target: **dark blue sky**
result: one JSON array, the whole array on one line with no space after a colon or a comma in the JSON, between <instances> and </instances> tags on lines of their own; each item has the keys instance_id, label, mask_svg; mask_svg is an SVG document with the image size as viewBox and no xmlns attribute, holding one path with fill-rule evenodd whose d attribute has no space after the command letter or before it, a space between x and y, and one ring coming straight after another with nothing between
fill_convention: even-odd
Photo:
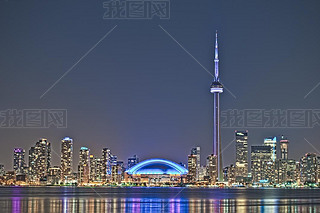
<instances>
[{"instance_id":1,"label":"dark blue sky","mask_svg":"<svg viewBox=\"0 0 320 213\"><path fill-rule=\"evenodd\" d=\"M221 110L234 109L315 109L320 107L320 87L315 89L307 98L303 98L320 80L320 40L320 2L315 0L302 1L290 0L279 1L271 0L227 0L221 1L205 0L199 1L183 0L171 0L170 20L106 20L102 18L105 10L102 6L103 1L73 0L64 1L60 0L43 1L1 0L0 5L0 84L1 110L12 109L68 109L68 129L51 128L45 129L0 128L0 163L4 163L7 169L11 169L13 147L21 147L27 150L41 137L46 137L52 144L53 149L59 154L61 138L67 135L74 138L74 161L78 163L78 151L81 146L88 146L93 153L100 156L102 147L108 147L123 160L136 153L141 158L161 157L186 162L191 146L200 145L203 151L202 162L212 150L212 96L209 92L212 77L189 55L158 26L160 25L169 33L206 68L213 72L213 46L215 29L219 30L220 60L221 79L226 87L232 91L236 98L226 91L221 96ZM319 150L319 126L310 129L264 128L249 129L249 145L262 143L265 136L286 134L290 140L290 156L297 159L307 151L316 152L304 139L305 138ZM110 30L117 25L117 27L50 91L40 100L40 96ZM222 129L222 143L225 148L234 138L234 128ZM235 148L233 143L224 152L224 165L234 162ZM53 154L53 165L59 165L59 156Z\"/></svg>"}]
</instances>

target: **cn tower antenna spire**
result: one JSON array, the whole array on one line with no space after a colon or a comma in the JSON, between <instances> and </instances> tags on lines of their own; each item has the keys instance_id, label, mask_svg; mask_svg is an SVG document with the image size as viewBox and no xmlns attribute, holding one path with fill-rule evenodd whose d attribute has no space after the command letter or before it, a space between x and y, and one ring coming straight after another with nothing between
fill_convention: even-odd
<instances>
[{"instance_id":1,"label":"cn tower antenna spire","mask_svg":"<svg viewBox=\"0 0 320 213\"><path fill-rule=\"evenodd\" d=\"M219 80L219 64L218 49L218 32L216 29L216 34L215 49L215 60L214 58L215 66L215 72L214 81L218 82Z\"/></svg>"}]
</instances>

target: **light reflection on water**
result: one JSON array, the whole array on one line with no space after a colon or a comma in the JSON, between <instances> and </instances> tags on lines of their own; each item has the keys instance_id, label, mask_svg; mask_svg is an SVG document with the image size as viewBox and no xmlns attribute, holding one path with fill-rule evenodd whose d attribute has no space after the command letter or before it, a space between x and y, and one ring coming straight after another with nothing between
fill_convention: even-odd
<instances>
[{"instance_id":1,"label":"light reflection on water","mask_svg":"<svg viewBox=\"0 0 320 213\"><path fill-rule=\"evenodd\" d=\"M145 189L134 188L130 189L126 188L100 188L93 190L89 188L49 188L0 188L0 212L11 212L15 213L24 212L96 212L176 212L180 213L185 212L320 212L320 194L319 190L285 190L281 189L267 190L209 189L186 189L177 195L180 189L160 188Z\"/></svg>"}]
</instances>

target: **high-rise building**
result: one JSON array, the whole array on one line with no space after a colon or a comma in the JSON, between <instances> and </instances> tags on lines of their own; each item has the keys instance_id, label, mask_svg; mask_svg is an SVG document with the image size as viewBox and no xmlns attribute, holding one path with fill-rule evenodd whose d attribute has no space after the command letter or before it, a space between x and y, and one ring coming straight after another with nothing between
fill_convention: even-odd
<instances>
[{"instance_id":1,"label":"high-rise building","mask_svg":"<svg viewBox=\"0 0 320 213\"><path fill-rule=\"evenodd\" d=\"M51 166L51 146L50 142L46 141L48 140L43 138L36 142L35 146L30 148L29 153L29 181L32 182L37 182L41 181L46 180L49 170Z\"/></svg>"},{"instance_id":2,"label":"high-rise building","mask_svg":"<svg viewBox=\"0 0 320 213\"><path fill-rule=\"evenodd\" d=\"M0 164L0 176L4 176L5 174L5 169L3 164Z\"/></svg>"},{"instance_id":3,"label":"high-rise building","mask_svg":"<svg viewBox=\"0 0 320 213\"><path fill-rule=\"evenodd\" d=\"M300 179L301 183L315 183L318 181L317 178L317 170L318 162L317 155L314 153L306 153L300 160Z\"/></svg>"},{"instance_id":4,"label":"high-rise building","mask_svg":"<svg viewBox=\"0 0 320 213\"><path fill-rule=\"evenodd\" d=\"M40 139L39 142L37 142L35 147L37 151L37 161L36 159L37 165L37 175L38 175L40 180L48 175L49 168L51 167L51 144L46 140L48 139Z\"/></svg>"},{"instance_id":5,"label":"high-rise building","mask_svg":"<svg viewBox=\"0 0 320 213\"><path fill-rule=\"evenodd\" d=\"M102 153L102 171L102 177L103 181L106 181L111 178L112 167L111 162L111 156L112 158L111 150L108 148L103 148Z\"/></svg>"},{"instance_id":6,"label":"high-rise building","mask_svg":"<svg viewBox=\"0 0 320 213\"><path fill-rule=\"evenodd\" d=\"M191 155L197 156L196 157L196 180L197 180L201 179L199 178L200 170L199 172L201 165L201 159L200 152L200 148L198 145L197 147L193 147L191 150Z\"/></svg>"},{"instance_id":7,"label":"high-rise building","mask_svg":"<svg viewBox=\"0 0 320 213\"><path fill-rule=\"evenodd\" d=\"M13 166L15 174L18 175L25 174L25 166L26 168L25 161L25 157L24 159L25 154L25 150L21 148L15 148L14 151Z\"/></svg>"},{"instance_id":8,"label":"high-rise building","mask_svg":"<svg viewBox=\"0 0 320 213\"><path fill-rule=\"evenodd\" d=\"M215 53L215 60L214 58L215 65L215 70L214 77L213 81L211 85L210 92L214 95L213 112L213 121L214 119L213 126L213 154L217 156L217 167L218 181L223 181L223 167L222 160L221 145L220 124L220 105L219 101L220 101L219 95L223 92L223 86L220 82L219 77L219 66L218 47L217 32L216 32Z\"/></svg>"},{"instance_id":9,"label":"high-rise building","mask_svg":"<svg viewBox=\"0 0 320 213\"><path fill-rule=\"evenodd\" d=\"M207 175L209 178L210 184L215 184L217 179L217 156L213 154L212 154L208 156L206 162Z\"/></svg>"},{"instance_id":10,"label":"high-rise building","mask_svg":"<svg viewBox=\"0 0 320 213\"><path fill-rule=\"evenodd\" d=\"M247 177L248 175L248 131L237 131L235 132L236 144L236 156L235 175L237 177Z\"/></svg>"},{"instance_id":11,"label":"high-rise building","mask_svg":"<svg viewBox=\"0 0 320 213\"><path fill-rule=\"evenodd\" d=\"M189 155L188 158L188 170L187 181L190 182L194 182L196 181L197 167L197 156L195 155Z\"/></svg>"},{"instance_id":12,"label":"high-rise building","mask_svg":"<svg viewBox=\"0 0 320 213\"><path fill-rule=\"evenodd\" d=\"M90 164L90 175L89 173L90 178L90 182L94 182L96 178L96 160L94 156L95 155L90 154L89 158Z\"/></svg>"},{"instance_id":13,"label":"high-rise building","mask_svg":"<svg viewBox=\"0 0 320 213\"><path fill-rule=\"evenodd\" d=\"M288 152L289 140L282 135L280 141L280 149L281 157L279 158L284 159L288 159Z\"/></svg>"},{"instance_id":14,"label":"high-rise building","mask_svg":"<svg viewBox=\"0 0 320 213\"><path fill-rule=\"evenodd\" d=\"M268 182L272 181L272 177L270 176L274 170L273 171L272 169L273 162L272 164L272 156L273 152L272 151L272 147L267 145L255 145L251 146L251 171L252 179L254 183L261 181L268 181ZM269 171L271 168L272 171Z\"/></svg>"},{"instance_id":15,"label":"high-rise building","mask_svg":"<svg viewBox=\"0 0 320 213\"><path fill-rule=\"evenodd\" d=\"M269 138L265 138L264 141L264 145L269 146L272 148L272 161L275 161L277 158L277 151L276 153L277 147L276 149L277 142L277 138L275 137L267 137Z\"/></svg>"},{"instance_id":16,"label":"high-rise building","mask_svg":"<svg viewBox=\"0 0 320 213\"><path fill-rule=\"evenodd\" d=\"M79 157L78 174L78 181L80 185L86 184L89 183L90 173L90 163L89 159L90 151L87 147L82 147L80 148Z\"/></svg>"},{"instance_id":17,"label":"high-rise building","mask_svg":"<svg viewBox=\"0 0 320 213\"><path fill-rule=\"evenodd\" d=\"M55 166L51 168L49 168L47 184L54 185L59 185L61 180L62 180L61 175L61 168L59 166Z\"/></svg>"},{"instance_id":18,"label":"high-rise building","mask_svg":"<svg viewBox=\"0 0 320 213\"><path fill-rule=\"evenodd\" d=\"M296 183L297 181L297 180L296 176L298 175L297 170L297 161L292 159L287 159L289 160L285 160L287 161L286 178L284 182L289 183Z\"/></svg>"},{"instance_id":19,"label":"high-rise building","mask_svg":"<svg viewBox=\"0 0 320 213\"><path fill-rule=\"evenodd\" d=\"M112 172L111 176L112 178L111 177L112 182L116 184L120 184L123 179L124 171L124 165L122 161L117 161L115 165L113 163L112 168Z\"/></svg>"},{"instance_id":20,"label":"high-rise building","mask_svg":"<svg viewBox=\"0 0 320 213\"><path fill-rule=\"evenodd\" d=\"M139 157L138 159L137 155L133 155L133 157L128 158L128 160L127 169L128 169L139 163Z\"/></svg>"},{"instance_id":21,"label":"high-rise building","mask_svg":"<svg viewBox=\"0 0 320 213\"><path fill-rule=\"evenodd\" d=\"M206 176L207 176L207 167L205 166L200 166L198 169L198 180L196 181L204 181Z\"/></svg>"},{"instance_id":22,"label":"high-rise building","mask_svg":"<svg viewBox=\"0 0 320 213\"><path fill-rule=\"evenodd\" d=\"M117 165L118 159L119 158L115 155L111 155L111 160L110 158L111 164L111 166L116 165Z\"/></svg>"},{"instance_id":23,"label":"high-rise building","mask_svg":"<svg viewBox=\"0 0 320 213\"><path fill-rule=\"evenodd\" d=\"M201 160L200 157L200 148L198 145L197 147L193 147L191 150L191 155L196 155L197 157L197 166L200 166L201 162L199 161Z\"/></svg>"},{"instance_id":24,"label":"high-rise building","mask_svg":"<svg viewBox=\"0 0 320 213\"><path fill-rule=\"evenodd\" d=\"M289 140L282 135L280 139L280 159L277 159L275 164L276 182L277 184L288 185L292 184L296 182L297 182L297 166L296 161L292 159L288 159L288 152Z\"/></svg>"},{"instance_id":25,"label":"high-rise building","mask_svg":"<svg viewBox=\"0 0 320 213\"><path fill-rule=\"evenodd\" d=\"M97 182L101 182L102 180L102 160L99 158L95 158L95 181Z\"/></svg>"},{"instance_id":26,"label":"high-rise building","mask_svg":"<svg viewBox=\"0 0 320 213\"><path fill-rule=\"evenodd\" d=\"M66 137L62 139L61 144L61 177L62 181L66 183L67 182L72 179L72 165L73 147L73 139L69 138L70 137Z\"/></svg>"},{"instance_id":27,"label":"high-rise building","mask_svg":"<svg viewBox=\"0 0 320 213\"><path fill-rule=\"evenodd\" d=\"M90 155L90 182L101 182L102 180L102 162L100 158L95 158L94 155Z\"/></svg>"},{"instance_id":28,"label":"high-rise building","mask_svg":"<svg viewBox=\"0 0 320 213\"><path fill-rule=\"evenodd\" d=\"M36 151L35 147L31 147L29 150L29 152L28 159L29 157L28 163L29 167L28 165L28 170L29 182L35 182L37 178L36 177Z\"/></svg>"},{"instance_id":29,"label":"high-rise building","mask_svg":"<svg viewBox=\"0 0 320 213\"><path fill-rule=\"evenodd\" d=\"M234 182L235 184L235 166L232 164L228 166L223 169L224 179L225 182L229 182L228 183L229 186L233 184Z\"/></svg>"},{"instance_id":30,"label":"high-rise building","mask_svg":"<svg viewBox=\"0 0 320 213\"><path fill-rule=\"evenodd\" d=\"M301 168L300 161L301 160L297 161L296 162L296 168L295 175L296 173L295 179L298 185L299 184L300 186L301 182L301 174L300 173L301 171L300 166Z\"/></svg>"},{"instance_id":31,"label":"high-rise building","mask_svg":"<svg viewBox=\"0 0 320 213\"><path fill-rule=\"evenodd\" d=\"M278 184L283 184L286 180L286 173L287 165L287 161L283 159L277 159L275 162L275 182Z\"/></svg>"},{"instance_id":32,"label":"high-rise building","mask_svg":"<svg viewBox=\"0 0 320 213\"><path fill-rule=\"evenodd\" d=\"M287 159L277 159L275 163L275 182L278 184L291 184L295 182L296 182L296 173L297 169L296 166L296 162L295 160Z\"/></svg>"}]
</instances>

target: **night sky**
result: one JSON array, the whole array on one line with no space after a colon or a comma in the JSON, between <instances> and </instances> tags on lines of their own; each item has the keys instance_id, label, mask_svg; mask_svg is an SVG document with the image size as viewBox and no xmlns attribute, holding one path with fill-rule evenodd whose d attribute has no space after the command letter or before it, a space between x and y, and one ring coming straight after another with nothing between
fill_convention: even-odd
<instances>
[{"instance_id":1,"label":"night sky","mask_svg":"<svg viewBox=\"0 0 320 213\"><path fill-rule=\"evenodd\" d=\"M301 1L291 0L225 0L221 1L205 0L171 0L170 19L134 20L104 20L103 15L106 10L102 5L104 1L74 0L27 1L17 0L0 0L0 83L1 111L9 109L68 109L67 128L0 128L0 161L8 170L12 170L13 148L21 147L27 150L40 138L45 137L51 142L53 150L58 154L52 153L53 165L59 165L60 141L65 135L74 138L74 169L77 164L80 146L88 146L94 155L101 156L101 149L108 146L122 161L135 154L142 159L158 157L186 163L191 147L198 145L202 147L202 163L205 163L205 157L212 152L212 115L213 97L209 90L212 78L203 67L213 72L214 41L215 29L219 32L220 79L236 98L226 91L221 96L221 110L236 109L318 109L320 105L320 86L304 98L320 82L320 27L320 2L316 0ZM290 139L289 157L297 159L307 152L317 151L303 139L306 138L316 149L320 149L319 138L319 126L312 128L249 128L249 145L263 143L263 137L285 135ZM222 128L222 144L225 148L223 160L225 165L235 162L235 144L228 145L234 138L234 128ZM109 31L118 26L85 57L58 83L40 99L41 95L52 85ZM176 43L163 29L167 31L181 46Z\"/></svg>"}]
</instances>

